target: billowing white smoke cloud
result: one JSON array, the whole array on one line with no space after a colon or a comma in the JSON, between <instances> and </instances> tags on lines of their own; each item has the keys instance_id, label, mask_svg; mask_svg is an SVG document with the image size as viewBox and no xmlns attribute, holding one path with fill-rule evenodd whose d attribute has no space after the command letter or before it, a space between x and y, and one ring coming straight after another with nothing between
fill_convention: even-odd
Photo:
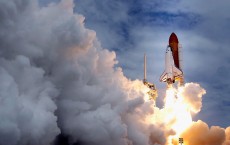
<instances>
[{"instance_id":1,"label":"billowing white smoke cloud","mask_svg":"<svg viewBox=\"0 0 230 145\"><path fill-rule=\"evenodd\" d=\"M183 97L184 101L184 103L185 103L189 106L189 110L190 110L195 113L196 113L200 112L202 105L202 96L207 92L201 87L200 86L200 85L196 83L186 83L184 87L179 88L179 90L178 94Z\"/></svg>"},{"instance_id":2,"label":"billowing white smoke cloud","mask_svg":"<svg viewBox=\"0 0 230 145\"><path fill-rule=\"evenodd\" d=\"M229 127L225 129L218 126L213 126L209 127L206 123L200 120L196 121L198 122L192 122L190 126L180 135L184 139L184 143L190 145L205 145L203 144L212 145L228 145L229 143L230 130ZM185 86L179 89L179 95L182 96L186 104L191 112L196 113L200 112L202 105L202 96L207 92L202 88L201 88L199 84L193 83L186 83ZM175 145L177 144L176 142Z\"/></svg>"},{"instance_id":3,"label":"billowing white smoke cloud","mask_svg":"<svg viewBox=\"0 0 230 145\"><path fill-rule=\"evenodd\" d=\"M0 3L0 58L1 56L0 69L1 78L0 87L1 92L0 101L0 144L16 145L17 144L46 145L51 143L60 132L70 137L70 142L80 142L84 144L105 144L109 145L144 144L148 144L148 135L149 131L146 125L140 122L143 117L151 112L151 103L148 103L143 106L143 94L140 89L134 87L142 84L140 81L132 82L123 76L121 68L114 68L114 64L116 64L115 53L102 49L95 36L95 32L84 28L84 18L80 15L73 13L73 2L70 0L64 0L57 4L53 3L45 7L39 8L37 0L2 0Z\"/></svg>"},{"instance_id":4,"label":"billowing white smoke cloud","mask_svg":"<svg viewBox=\"0 0 230 145\"><path fill-rule=\"evenodd\" d=\"M230 145L230 127L229 127L227 129L226 127L225 133L225 137L226 135L225 141L223 145Z\"/></svg>"},{"instance_id":5,"label":"billowing white smoke cloud","mask_svg":"<svg viewBox=\"0 0 230 145\"><path fill-rule=\"evenodd\" d=\"M225 140L225 131L224 129L219 127L220 126L213 126L209 128L209 127L206 123L199 120L197 122L193 122L193 124L186 130L182 136L184 139L185 144L194 145L205 145L203 144L212 145L222 145L222 144Z\"/></svg>"},{"instance_id":6,"label":"billowing white smoke cloud","mask_svg":"<svg viewBox=\"0 0 230 145\"><path fill-rule=\"evenodd\" d=\"M45 145L49 142L51 142L60 131L57 127L56 120L57 122L57 117L53 114L57 107L53 101L58 93L53 84L44 77L44 72L42 69L32 66L28 58L24 56L16 56L15 60L7 60L3 58L0 59L0 125L0 144L8 144L12 145L19 144L24 144Z\"/></svg>"},{"instance_id":7,"label":"billowing white smoke cloud","mask_svg":"<svg viewBox=\"0 0 230 145\"><path fill-rule=\"evenodd\" d=\"M73 0L63 0L58 3L52 3L45 7L39 7L37 0L1 0L0 3L0 106L0 145L45 145L52 144L55 138L60 132L68 137L70 144L76 142L86 145L96 145L100 144L113 145L163 145L167 143L166 138L176 133L163 123L155 124L147 121L149 117L156 115L154 111L158 109L153 107L153 101L144 102L144 94L141 92L145 89L141 81L131 81L124 77L121 68L116 68L113 66L117 63L115 53L101 48L94 31L86 29L84 25L84 17L80 15L73 13ZM198 87L192 88L188 85L182 94L186 94L188 102L195 108L194 112L200 111L202 90L197 90ZM229 140L229 128L225 133ZM230 144L227 140L225 145Z\"/></svg>"}]
</instances>

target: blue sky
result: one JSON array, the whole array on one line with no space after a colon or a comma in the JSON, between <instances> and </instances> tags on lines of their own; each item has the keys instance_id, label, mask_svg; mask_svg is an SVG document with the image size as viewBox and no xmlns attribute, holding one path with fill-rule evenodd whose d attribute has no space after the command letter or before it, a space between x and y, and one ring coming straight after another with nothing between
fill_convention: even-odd
<instances>
[{"instance_id":1,"label":"blue sky","mask_svg":"<svg viewBox=\"0 0 230 145\"><path fill-rule=\"evenodd\" d=\"M190 1L174 0L170 1L162 0L141 0L143 1L133 0L126 1L120 0L105 0L101 1L91 0L75 0L75 11L85 16L85 26L96 31L98 39L100 40L103 47L116 52L117 58L119 62L118 66L122 67L125 75L132 80L137 79L142 79L143 71L143 54L147 53L148 80L154 82L159 90L161 96L165 86L166 85L159 82L159 77L164 69L164 53L168 40L169 36L172 32L176 33L182 46L183 56L183 68L186 82L198 82L206 89L207 93L203 99L203 106L202 110L198 115L194 117L195 120L200 119L205 121L210 125L219 125L225 127L230 125L230 84L229 80L230 76L230 48L230 35L230 17L229 13L230 1L225 0L219 1L198 0ZM160 97L157 102L158 106L162 105L162 98Z\"/></svg>"}]
</instances>

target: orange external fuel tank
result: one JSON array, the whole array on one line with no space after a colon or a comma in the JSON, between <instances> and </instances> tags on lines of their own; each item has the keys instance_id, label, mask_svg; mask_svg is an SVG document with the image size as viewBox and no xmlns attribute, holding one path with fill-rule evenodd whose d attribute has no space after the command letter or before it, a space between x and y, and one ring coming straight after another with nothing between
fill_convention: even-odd
<instances>
[{"instance_id":1,"label":"orange external fuel tank","mask_svg":"<svg viewBox=\"0 0 230 145\"><path fill-rule=\"evenodd\" d=\"M177 37L175 33L172 33L169 38L169 46L172 50L174 62L176 67L180 69L181 69L179 55L179 42Z\"/></svg>"}]
</instances>

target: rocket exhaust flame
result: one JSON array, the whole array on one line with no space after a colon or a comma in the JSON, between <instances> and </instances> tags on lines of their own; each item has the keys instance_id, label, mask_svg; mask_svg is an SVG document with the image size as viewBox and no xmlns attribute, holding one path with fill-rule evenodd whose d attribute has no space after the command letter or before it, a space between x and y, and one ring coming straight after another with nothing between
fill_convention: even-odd
<instances>
[{"instance_id":1,"label":"rocket exhaust flame","mask_svg":"<svg viewBox=\"0 0 230 145\"><path fill-rule=\"evenodd\" d=\"M177 117L178 122L179 123L175 124L175 129L179 130L179 133L181 133L182 129L185 129L192 121L191 115L190 111L187 106L183 99L183 96L182 96L176 92L176 90L172 88L170 91L170 89L166 91L169 92L166 96L166 108L174 108L176 117ZM173 100L170 104L171 99L168 98L173 98Z\"/></svg>"},{"instance_id":2,"label":"rocket exhaust flame","mask_svg":"<svg viewBox=\"0 0 230 145\"><path fill-rule=\"evenodd\" d=\"M177 90L173 88L170 88L166 90L165 104L164 109L171 115L168 115L167 119L169 124L176 134L171 137L171 138L175 140L180 136L183 131L191 125L192 121L191 113L183 99L183 96L179 95L181 94L178 94Z\"/></svg>"},{"instance_id":3,"label":"rocket exhaust flame","mask_svg":"<svg viewBox=\"0 0 230 145\"><path fill-rule=\"evenodd\" d=\"M167 130L172 133L170 134L169 135L166 131L165 137L166 135L166 141L165 145L178 145L178 138L180 138L187 129L193 124L192 117L191 113L196 106L192 106L190 103L192 102L188 102L187 98L190 97L195 97L199 98L197 96L205 94L205 90L201 88L198 84L192 83L188 83L183 86L184 87L179 87L178 89L171 87L166 90L166 93L164 101L164 106L161 110L157 107L154 108L154 113L151 118L147 120L153 124L157 124L159 125L163 123L164 129L165 130ZM196 91L197 90L193 95L189 93L187 93L188 90L193 88L194 86Z\"/></svg>"}]
</instances>

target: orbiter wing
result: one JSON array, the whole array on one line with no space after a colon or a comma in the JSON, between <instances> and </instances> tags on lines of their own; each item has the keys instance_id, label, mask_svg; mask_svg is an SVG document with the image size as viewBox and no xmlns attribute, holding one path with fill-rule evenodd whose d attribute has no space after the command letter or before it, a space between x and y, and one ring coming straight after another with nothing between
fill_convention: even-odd
<instances>
[{"instance_id":1,"label":"orbiter wing","mask_svg":"<svg viewBox=\"0 0 230 145\"><path fill-rule=\"evenodd\" d=\"M167 73L164 71L160 78L161 83L162 82L165 82L167 79Z\"/></svg>"}]
</instances>

